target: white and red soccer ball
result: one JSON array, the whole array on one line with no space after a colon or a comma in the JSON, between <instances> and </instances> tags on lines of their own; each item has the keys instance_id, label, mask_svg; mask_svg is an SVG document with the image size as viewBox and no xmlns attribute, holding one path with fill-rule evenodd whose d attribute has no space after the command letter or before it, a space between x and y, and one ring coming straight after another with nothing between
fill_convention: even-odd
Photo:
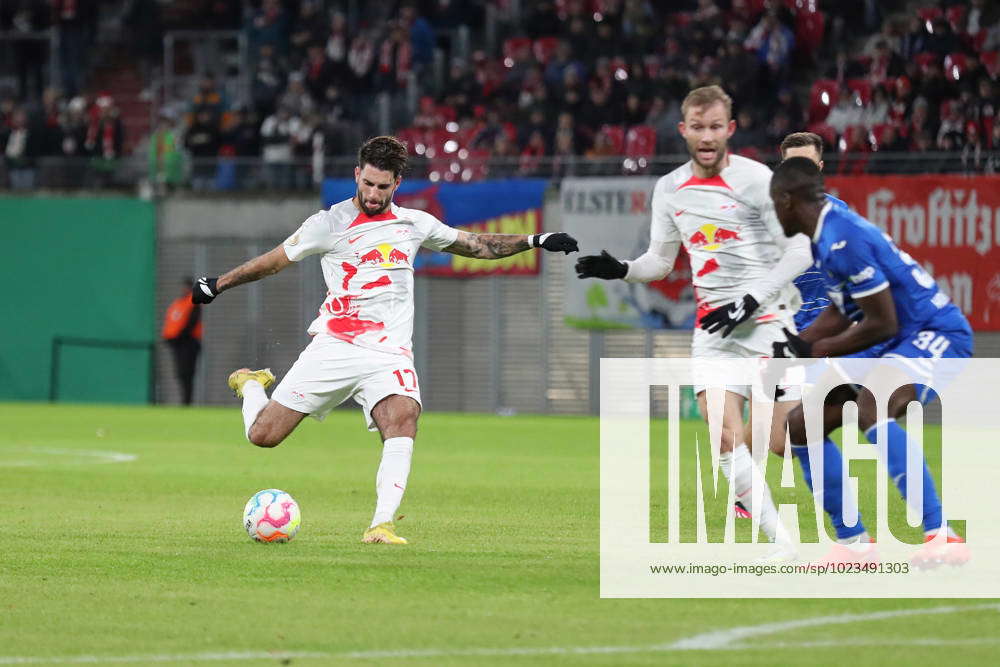
<instances>
[{"instance_id":1,"label":"white and red soccer ball","mask_svg":"<svg viewBox=\"0 0 1000 667\"><path fill-rule=\"evenodd\" d=\"M257 542L287 542L294 538L298 531L301 523L300 509L295 500L286 492L276 489L265 489L254 494L246 504L243 517L243 524L249 536Z\"/></svg>"}]
</instances>

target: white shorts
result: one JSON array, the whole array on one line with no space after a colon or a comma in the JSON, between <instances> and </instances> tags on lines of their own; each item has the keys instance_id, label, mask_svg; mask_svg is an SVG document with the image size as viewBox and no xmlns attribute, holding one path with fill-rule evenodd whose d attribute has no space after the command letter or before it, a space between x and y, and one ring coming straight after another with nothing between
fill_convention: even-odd
<instances>
[{"instance_id":1,"label":"white shorts","mask_svg":"<svg viewBox=\"0 0 1000 667\"><path fill-rule=\"evenodd\" d=\"M787 340L781 328L786 327L789 331L796 332L793 321L789 319L774 319L763 323L746 322L735 328L730 336L723 338L720 332L709 333L699 328L695 329L692 341L692 355L693 359L770 358L773 353L773 343ZM797 385L779 385L785 392L777 401L801 400L801 387ZM749 399L751 395L751 385L726 385L725 389ZM695 396L705 389L705 384L696 384L694 388ZM695 372L697 377L697 366Z\"/></svg>"},{"instance_id":2,"label":"white shorts","mask_svg":"<svg viewBox=\"0 0 1000 667\"><path fill-rule=\"evenodd\" d=\"M409 397L421 404L418 382L412 359L404 355L373 350L342 341L328 335L318 334L304 350L273 392L271 398L285 407L308 414L321 422L329 412L349 398L353 398L363 409L368 430L377 431L371 415L372 408L385 397L397 394Z\"/></svg>"}]
</instances>

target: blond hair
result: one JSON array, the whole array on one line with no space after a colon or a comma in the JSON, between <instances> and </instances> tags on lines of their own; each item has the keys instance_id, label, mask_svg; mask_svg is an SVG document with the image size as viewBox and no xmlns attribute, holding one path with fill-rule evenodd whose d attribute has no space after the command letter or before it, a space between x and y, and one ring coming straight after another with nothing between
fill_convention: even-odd
<instances>
[{"instance_id":1,"label":"blond hair","mask_svg":"<svg viewBox=\"0 0 1000 667\"><path fill-rule=\"evenodd\" d=\"M722 103L726 111L728 117L732 119L732 99L719 85L710 85L691 90L684 99L681 105L682 117L686 118L688 111L692 108L700 108L710 106L718 102Z\"/></svg>"}]
</instances>

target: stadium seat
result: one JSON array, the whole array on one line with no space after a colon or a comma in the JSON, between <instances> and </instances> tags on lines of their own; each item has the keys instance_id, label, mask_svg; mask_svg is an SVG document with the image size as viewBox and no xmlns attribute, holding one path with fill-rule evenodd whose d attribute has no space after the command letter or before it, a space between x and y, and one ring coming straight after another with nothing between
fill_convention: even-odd
<instances>
[{"instance_id":1,"label":"stadium seat","mask_svg":"<svg viewBox=\"0 0 1000 667\"><path fill-rule=\"evenodd\" d=\"M656 128L646 125L637 125L629 128L625 136L624 154L637 162L634 172L640 172L648 169L656 152L657 142Z\"/></svg>"},{"instance_id":2,"label":"stadium seat","mask_svg":"<svg viewBox=\"0 0 1000 667\"><path fill-rule=\"evenodd\" d=\"M837 134L835 129L831 126L825 123L813 123L807 127L807 130L818 135L823 139L824 143L827 147L833 147L837 142Z\"/></svg>"},{"instance_id":3,"label":"stadium seat","mask_svg":"<svg viewBox=\"0 0 1000 667\"><path fill-rule=\"evenodd\" d=\"M502 46L503 60L505 67L510 68L518 58L523 56L526 53L530 54L532 47L532 39L525 37L514 37L504 41Z\"/></svg>"},{"instance_id":4,"label":"stadium seat","mask_svg":"<svg viewBox=\"0 0 1000 667\"><path fill-rule=\"evenodd\" d=\"M668 21L670 24L682 29L687 27L693 21L693 16L691 12L674 12L668 16Z\"/></svg>"},{"instance_id":5,"label":"stadium seat","mask_svg":"<svg viewBox=\"0 0 1000 667\"><path fill-rule=\"evenodd\" d=\"M888 123L884 123L882 124L875 125L871 128L870 135L870 142L875 150L879 150L882 144L884 135L887 129L892 125Z\"/></svg>"},{"instance_id":6,"label":"stadium seat","mask_svg":"<svg viewBox=\"0 0 1000 667\"><path fill-rule=\"evenodd\" d=\"M763 161L763 157L759 148L752 146L746 146L735 151L735 153L741 156L758 161Z\"/></svg>"},{"instance_id":7,"label":"stadium seat","mask_svg":"<svg viewBox=\"0 0 1000 667\"><path fill-rule=\"evenodd\" d=\"M945 16L952 28L956 33L960 34L965 32L965 20L967 9L965 5L954 5L947 8Z\"/></svg>"},{"instance_id":8,"label":"stadium seat","mask_svg":"<svg viewBox=\"0 0 1000 667\"><path fill-rule=\"evenodd\" d=\"M867 79L851 79L846 81L846 87L860 97L863 105L867 105L871 102L872 96L872 85Z\"/></svg>"},{"instance_id":9,"label":"stadium seat","mask_svg":"<svg viewBox=\"0 0 1000 667\"><path fill-rule=\"evenodd\" d=\"M953 81L959 81L967 70L968 65L965 53L956 52L950 54L945 57L944 63L945 77Z\"/></svg>"},{"instance_id":10,"label":"stadium seat","mask_svg":"<svg viewBox=\"0 0 1000 667\"><path fill-rule=\"evenodd\" d=\"M757 18L763 13L767 5L767 0L747 0L746 3L753 17Z\"/></svg>"},{"instance_id":11,"label":"stadium seat","mask_svg":"<svg viewBox=\"0 0 1000 667\"><path fill-rule=\"evenodd\" d=\"M842 138L838 145L838 152L867 152L871 147L868 136L868 130L862 126L858 125L846 127Z\"/></svg>"},{"instance_id":12,"label":"stadium seat","mask_svg":"<svg viewBox=\"0 0 1000 667\"><path fill-rule=\"evenodd\" d=\"M922 69L934 63L939 63L941 60L939 56L935 53L929 52L918 53L914 58L915 61Z\"/></svg>"},{"instance_id":13,"label":"stadium seat","mask_svg":"<svg viewBox=\"0 0 1000 667\"><path fill-rule=\"evenodd\" d=\"M994 77L998 76L998 71L1000 71L1000 58L998 58L999 51L982 52L979 57L983 65L989 74Z\"/></svg>"},{"instance_id":14,"label":"stadium seat","mask_svg":"<svg viewBox=\"0 0 1000 667\"><path fill-rule=\"evenodd\" d=\"M617 125L607 124L602 126L599 131L606 134L610 139L612 144L615 149L616 153L620 155L624 154L625 144L625 131L623 126Z\"/></svg>"},{"instance_id":15,"label":"stadium seat","mask_svg":"<svg viewBox=\"0 0 1000 667\"><path fill-rule=\"evenodd\" d=\"M968 49L975 53L980 53L982 50L986 40L988 33L984 28L975 33L962 35L963 42Z\"/></svg>"},{"instance_id":16,"label":"stadium seat","mask_svg":"<svg viewBox=\"0 0 1000 667\"><path fill-rule=\"evenodd\" d=\"M548 36L536 39L533 43L532 49L535 58L540 64L545 65L549 63L555 52L559 42L559 37Z\"/></svg>"},{"instance_id":17,"label":"stadium seat","mask_svg":"<svg viewBox=\"0 0 1000 667\"><path fill-rule=\"evenodd\" d=\"M801 7L792 8L795 13L795 33L796 49L801 53L811 56L816 53L822 44L825 31L825 15L816 9L815 3L808 2Z\"/></svg>"},{"instance_id":18,"label":"stadium seat","mask_svg":"<svg viewBox=\"0 0 1000 667\"><path fill-rule=\"evenodd\" d=\"M917 16L923 20L926 24L930 25L935 19L943 17L943 12L939 7L934 6L917 8Z\"/></svg>"},{"instance_id":19,"label":"stadium seat","mask_svg":"<svg viewBox=\"0 0 1000 667\"><path fill-rule=\"evenodd\" d=\"M838 86L836 81L829 79L817 79L813 84L811 89L808 115L810 123L816 123L821 122L826 119L831 107L836 104L838 90Z\"/></svg>"}]
</instances>

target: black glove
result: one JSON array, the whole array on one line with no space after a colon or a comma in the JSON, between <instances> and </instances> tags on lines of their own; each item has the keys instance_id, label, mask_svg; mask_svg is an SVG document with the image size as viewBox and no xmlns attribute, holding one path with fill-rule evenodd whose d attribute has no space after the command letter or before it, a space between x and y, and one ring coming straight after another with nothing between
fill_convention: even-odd
<instances>
[{"instance_id":1,"label":"black glove","mask_svg":"<svg viewBox=\"0 0 1000 667\"><path fill-rule=\"evenodd\" d=\"M626 275L628 270L627 265L610 255L605 249L599 256L594 255L581 257L574 266L579 279L594 277L604 279L623 279Z\"/></svg>"},{"instance_id":2,"label":"black glove","mask_svg":"<svg viewBox=\"0 0 1000 667\"><path fill-rule=\"evenodd\" d=\"M749 319L757 309L759 305L755 298L746 293L740 300L729 303L714 310L703 317L699 326L710 334L722 329L722 338L727 337L740 324Z\"/></svg>"},{"instance_id":3,"label":"black glove","mask_svg":"<svg viewBox=\"0 0 1000 667\"><path fill-rule=\"evenodd\" d=\"M200 277L193 286L191 298L195 304L207 304L212 302L219 293L217 286L217 278Z\"/></svg>"},{"instance_id":4,"label":"black glove","mask_svg":"<svg viewBox=\"0 0 1000 667\"><path fill-rule=\"evenodd\" d=\"M790 332L787 328L781 329L785 335L787 340L784 342L776 342L772 343L773 352L772 356L775 358L807 358L812 356L812 344L804 340L797 335Z\"/></svg>"},{"instance_id":5,"label":"black glove","mask_svg":"<svg viewBox=\"0 0 1000 667\"><path fill-rule=\"evenodd\" d=\"M566 233L559 232L534 235L529 235L529 244L533 247L540 247L546 250L555 252L562 251L567 255L571 252L575 252L579 251L577 241L573 237Z\"/></svg>"}]
</instances>

